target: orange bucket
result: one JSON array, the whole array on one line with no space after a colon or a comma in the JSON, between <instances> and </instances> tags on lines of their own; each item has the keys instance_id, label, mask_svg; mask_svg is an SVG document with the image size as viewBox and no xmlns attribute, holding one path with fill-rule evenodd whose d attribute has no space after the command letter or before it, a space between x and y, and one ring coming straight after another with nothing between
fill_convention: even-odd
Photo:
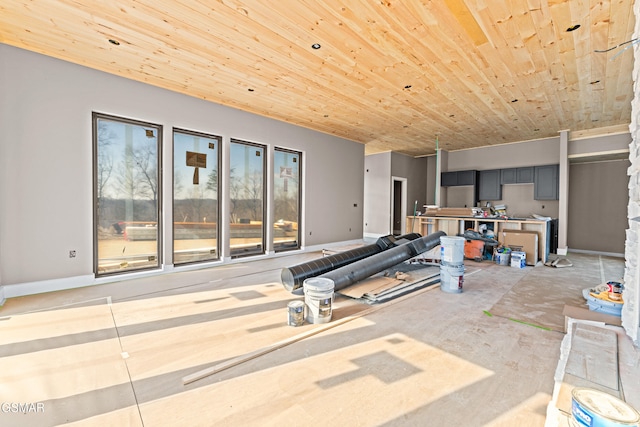
<instances>
[{"instance_id":1,"label":"orange bucket","mask_svg":"<svg viewBox=\"0 0 640 427\"><path fill-rule=\"evenodd\" d=\"M464 247L464 254L465 258L475 260L482 260L483 256L484 248L484 242L480 240L466 240Z\"/></svg>"}]
</instances>

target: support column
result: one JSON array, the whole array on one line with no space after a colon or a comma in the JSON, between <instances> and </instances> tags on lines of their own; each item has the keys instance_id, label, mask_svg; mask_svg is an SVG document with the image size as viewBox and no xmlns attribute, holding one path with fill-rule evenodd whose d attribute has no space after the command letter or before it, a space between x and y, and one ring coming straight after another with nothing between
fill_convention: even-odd
<instances>
[{"instance_id":1,"label":"support column","mask_svg":"<svg viewBox=\"0 0 640 427\"><path fill-rule=\"evenodd\" d=\"M568 223L568 203L569 181L569 167L568 148L569 130L561 130L560 135L559 160L559 203L558 226L558 247L557 251L558 255L566 255L568 251L567 235Z\"/></svg>"}]
</instances>

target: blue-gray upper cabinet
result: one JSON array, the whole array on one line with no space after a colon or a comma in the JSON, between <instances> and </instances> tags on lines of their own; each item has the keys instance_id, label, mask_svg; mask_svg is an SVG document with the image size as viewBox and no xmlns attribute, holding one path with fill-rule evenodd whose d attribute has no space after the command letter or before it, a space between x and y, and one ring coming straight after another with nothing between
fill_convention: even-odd
<instances>
[{"instance_id":1,"label":"blue-gray upper cabinet","mask_svg":"<svg viewBox=\"0 0 640 427\"><path fill-rule=\"evenodd\" d=\"M484 201L492 201L501 200L502 198L501 189L502 191L501 182L501 172L500 168L495 170L483 170L478 173L479 177L478 179L479 185L478 199Z\"/></svg>"},{"instance_id":2,"label":"blue-gray upper cabinet","mask_svg":"<svg viewBox=\"0 0 640 427\"><path fill-rule=\"evenodd\" d=\"M468 170L464 171L442 172L441 175L441 186L446 187L453 186L476 185L476 177L477 171L473 170Z\"/></svg>"},{"instance_id":3,"label":"blue-gray upper cabinet","mask_svg":"<svg viewBox=\"0 0 640 427\"><path fill-rule=\"evenodd\" d=\"M501 170L501 184L509 184L534 183L534 167L522 167L518 168L510 168Z\"/></svg>"},{"instance_id":4,"label":"blue-gray upper cabinet","mask_svg":"<svg viewBox=\"0 0 640 427\"><path fill-rule=\"evenodd\" d=\"M510 168L506 169L501 169L501 184L513 184L517 183L517 168Z\"/></svg>"},{"instance_id":5,"label":"blue-gray upper cabinet","mask_svg":"<svg viewBox=\"0 0 640 427\"><path fill-rule=\"evenodd\" d=\"M559 200L559 165L545 165L543 166L536 166L534 172L534 200Z\"/></svg>"},{"instance_id":6,"label":"blue-gray upper cabinet","mask_svg":"<svg viewBox=\"0 0 640 427\"><path fill-rule=\"evenodd\" d=\"M457 172L443 172L441 175L441 186L446 187L452 186L456 186L457 184Z\"/></svg>"},{"instance_id":7,"label":"blue-gray upper cabinet","mask_svg":"<svg viewBox=\"0 0 640 427\"><path fill-rule=\"evenodd\" d=\"M516 169L516 170L517 178L516 176L517 183L533 183L534 181L534 167L521 167Z\"/></svg>"}]
</instances>

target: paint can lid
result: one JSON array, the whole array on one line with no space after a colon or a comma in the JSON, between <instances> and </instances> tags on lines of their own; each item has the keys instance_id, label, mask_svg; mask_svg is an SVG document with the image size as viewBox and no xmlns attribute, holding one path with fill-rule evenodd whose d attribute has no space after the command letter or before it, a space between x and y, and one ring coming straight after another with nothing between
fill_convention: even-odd
<instances>
[{"instance_id":1,"label":"paint can lid","mask_svg":"<svg viewBox=\"0 0 640 427\"><path fill-rule=\"evenodd\" d=\"M625 402L612 395L596 390L587 388L577 387L572 390L572 396L573 400L585 409L594 414L603 417L604 419L630 426L637 426L640 421L640 415L635 409Z\"/></svg>"},{"instance_id":2,"label":"paint can lid","mask_svg":"<svg viewBox=\"0 0 640 427\"><path fill-rule=\"evenodd\" d=\"M299 300L293 300L295 301L290 301L287 306L290 308L294 309L298 309L304 307L305 303L303 301Z\"/></svg>"}]
</instances>

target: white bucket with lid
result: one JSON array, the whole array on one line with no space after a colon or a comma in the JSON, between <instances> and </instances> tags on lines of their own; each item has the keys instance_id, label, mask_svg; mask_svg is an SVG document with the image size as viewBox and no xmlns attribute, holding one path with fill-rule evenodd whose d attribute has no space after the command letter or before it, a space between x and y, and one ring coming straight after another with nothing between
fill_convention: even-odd
<instances>
[{"instance_id":1,"label":"white bucket with lid","mask_svg":"<svg viewBox=\"0 0 640 427\"><path fill-rule=\"evenodd\" d=\"M464 252L465 238L458 236L440 236L441 250L441 261L446 262L450 264L462 264L464 260Z\"/></svg>"},{"instance_id":2,"label":"white bucket with lid","mask_svg":"<svg viewBox=\"0 0 640 427\"><path fill-rule=\"evenodd\" d=\"M322 323L326 323L331 320L332 312L332 307L334 299L334 283L331 279L316 277L304 280L303 287L305 298L305 303L307 307L307 322L314 324Z\"/></svg>"}]
</instances>

